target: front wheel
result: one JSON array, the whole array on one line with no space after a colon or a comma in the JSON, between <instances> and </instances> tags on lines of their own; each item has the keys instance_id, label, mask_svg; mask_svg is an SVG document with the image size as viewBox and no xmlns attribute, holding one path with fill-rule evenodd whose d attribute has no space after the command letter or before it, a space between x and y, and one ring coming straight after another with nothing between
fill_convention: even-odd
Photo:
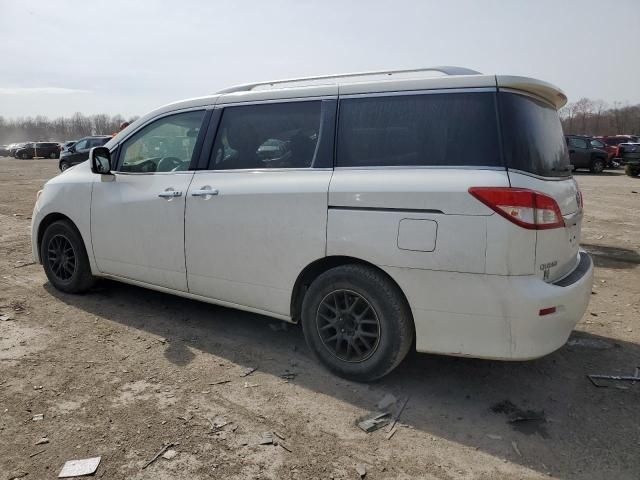
<instances>
[{"instance_id":1,"label":"front wheel","mask_svg":"<svg viewBox=\"0 0 640 480\"><path fill-rule=\"evenodd\" d=\"M63 160L60 164L60 170L63 171L64 171L70 167L70 164L68 162L64 161Z\"/></svg>"},{"instance_id":2,"label":"front wheel","mask_svg":"<svg viewBox=\"0 0 640 480\"><path fill-rule=\"evenodd\" d=\"M591 172L594 173L598 174L603 172L605 167L605 161L599 158L597 158L592 161L590 169Z\"/></svg>"},{"instance_id":3,"label":"front wheel","mask_svg":"<svg viewBox=\"0 0 640 480\"><path fill-rule=\"evenodd\" d=\"M79 233L68 220L59 220L48 226L44 233L40 247L40 257L46 274L50 282L56 289L69 293L82 293L91 288L95 279L92 274L86 250L82 239Z\"/></svg>"},{"instance_id":4,"label":"front wheel","mask_svg":"<svg viewBox=\"0 0 640 480\"><path fill-rule=\"evenodd\" d=\"M302 325L306 341L314 356L332 372L342 377L357 381L372 381L382 377L398 366L408 353L413 343L414 333L413 322L410 310L404 297L396 285L381 272L369 266L352 264L336 267L320 275L311 285L305 295L302 307Z\"/></svg>"}]
</instances>

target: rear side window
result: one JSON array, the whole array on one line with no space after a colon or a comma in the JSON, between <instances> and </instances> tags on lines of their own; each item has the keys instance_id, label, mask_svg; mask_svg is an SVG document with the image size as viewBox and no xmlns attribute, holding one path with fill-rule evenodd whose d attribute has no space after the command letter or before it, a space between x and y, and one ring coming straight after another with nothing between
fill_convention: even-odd
<instances>
[{"instance_id":1,"label":"rear side window","mask_svg":"<svg viewBox=\"0 0 640 480\"><path fill-rule=\"evenodd\" d=\"M305 101L301 102L262 104L230 107L224 109L214 146L211 161L212 168L217 170L234 169L291 168L308 168L313 165L320 136L322 101Z\"/></svg>"},{"instance_id":2,"label":"rear side window","mask_svg":"<svg viewBox=\"0 0 640 480\"><path fill-rule=\"evenodd\" d=\"M504 154L508 167L546 177L562 177L571 175L568 151L559 117L556 109L547 103L532 97L513 93L500 92L499 97L499 103L503 137ZM587 142L582 139L585 149Z\"/></svg>"},{"instance_id":3,"label":"rear side window","mask_svg":"<svg viewBox=\"0 0 640 480\"><path fill-rule=\"evenodd\" d=\"M339 111L337 166L348 167L389 166L501 166L494 92L479 92L475 93L440 93L352 98L341 99Z\"/></svg>"},{"instance_id":4,"label":"rear side window","mask_svg":"<svg viewBox=\"0 0 640 480\"><path fill-rule=\"evenodd\" d=\"M584 149L588 148L586 140L582 138L570 137L569 140L569 146Z\"/></svg>"}]
</instances>

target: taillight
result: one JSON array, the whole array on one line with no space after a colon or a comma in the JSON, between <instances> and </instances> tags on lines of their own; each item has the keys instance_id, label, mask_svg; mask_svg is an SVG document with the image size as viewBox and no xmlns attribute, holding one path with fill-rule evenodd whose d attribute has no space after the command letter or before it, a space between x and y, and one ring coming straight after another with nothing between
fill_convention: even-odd
<instances>
[{"instance_id":1,"label":"taillight","mask_svg":"<svg viewBox=\"0 0 640 480\"><path fill-rule=\"evenodd\" d=\"M517 225L527 229L534 229L539 230L546 229L561 228L565 226L564 221L557 202L551 197L542 193L527 189L504 187L470 187L469 193L500 215Z\"/></svg>"}]
</instances>

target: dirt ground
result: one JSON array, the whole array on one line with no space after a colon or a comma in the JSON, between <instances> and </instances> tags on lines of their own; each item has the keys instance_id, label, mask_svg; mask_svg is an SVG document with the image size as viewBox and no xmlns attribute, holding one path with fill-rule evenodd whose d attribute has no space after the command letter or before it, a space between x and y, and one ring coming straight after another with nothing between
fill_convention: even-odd
<instances>
[{"instance_id":1,"label":"dirt ground","mask_svg":"<svg viewBox=\"0 0 640 480\"><path fill-rule=\"evenodd\" d=\"M558 351L534 362L510 363L414 354L393 373L377 383L366 385L345 381L328 374L310 358L300 328L262 317L112 282L103 282L89 294L74 297L51 289L40 266L31 264L29 221L37 190L57 172L55 160L20 161L0 158L0 311L13 317L0 323L0 480L15 478L38 479L56 478L66 460L102 456L96 477L108 479L358 479L357 464L366 464L366 479L640 479L640 384L620 383L597 389L585 376L589 373L632 375L640 357L640 182L617 171L597 176L577 174L585 199L584 245L592 254L597 267L591 304L568 343ZM394 437L387 439L386 428L368 434L355 427L355 419L372 410L386 394L409 399ZM517 422L494 406L507 400L521 409L543 412L544 420ZM144 466L166 443L174 443L177 456ZM279 445L258 445L262 432L276 432ZM241 376L246 367L258 368L251 375ZM35 444L45 436L49 443ZM41 413L44 420L31 419Z\"/></svg>"}]
</instances>

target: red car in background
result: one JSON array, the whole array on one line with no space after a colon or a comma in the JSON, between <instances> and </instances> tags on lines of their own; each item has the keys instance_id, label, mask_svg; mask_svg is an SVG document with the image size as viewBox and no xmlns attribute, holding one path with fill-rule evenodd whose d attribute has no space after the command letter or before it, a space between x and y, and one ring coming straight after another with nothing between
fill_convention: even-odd
<instances>
[{"instance_id":1,"label":"red car in background","mask_svg":"<svg viewBox=\"0 0 640 480\"><path fill-rule=\"evenodd\" d=\"M598 148L602 148L606 151L608 155L607 162L610 163L614 161L619 162L620 155L618 147L619 143L638 142L640 137L633 135L615 135L613 136L606 136L594 137L595 139L600 141L604 144L604 148L596 145L593 145Z\"/></svg>"}]
</instances>

